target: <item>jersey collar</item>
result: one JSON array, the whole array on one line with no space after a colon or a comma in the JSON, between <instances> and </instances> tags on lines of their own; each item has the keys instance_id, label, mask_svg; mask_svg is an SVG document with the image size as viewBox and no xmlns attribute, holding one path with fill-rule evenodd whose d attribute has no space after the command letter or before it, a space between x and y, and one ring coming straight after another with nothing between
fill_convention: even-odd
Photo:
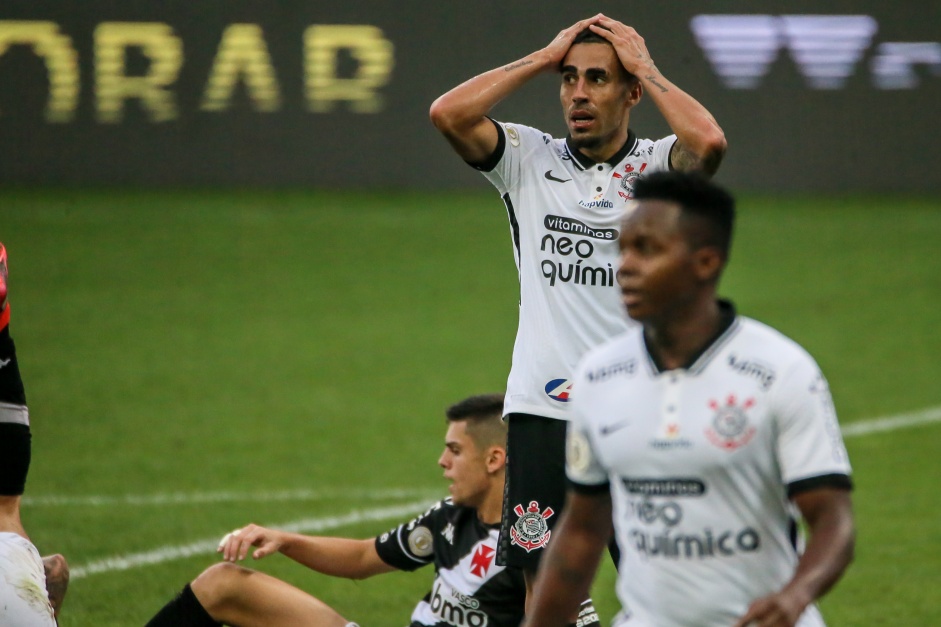
<instances>
[{"instance_id":1,"label":"jersey collar","mask_svg":"<svg viewBox=\"0 0 941 627\"><path fill-rule=\"evenodd\" d=\"M718 299L718 303L720 311L720 325L715 335L696 353L691 356L689 361L681 368L692 374L696 374L702 371L711 359L734 334L738 327L737 320L737 313L734 305L730 300ZM664 372L663 366L649 349L646 333L644 331L642 338L647 356L655 374Z\"/></svg>"},{"instance_id":2,"label":"jersey collar","mask_svg":"<svg viewBox=\"0 0 941 627\"><path fill-rule=\"evenodd\" d=\"M579 151L572 142L570 135L566 137L566 147L569 154L578 168L582 170L589 169L597 163ZM605 162L614 167L635 148L638 139L632 130L628 129L628 135L625 144L610 158Z\"/></svg>"}]
</instances>

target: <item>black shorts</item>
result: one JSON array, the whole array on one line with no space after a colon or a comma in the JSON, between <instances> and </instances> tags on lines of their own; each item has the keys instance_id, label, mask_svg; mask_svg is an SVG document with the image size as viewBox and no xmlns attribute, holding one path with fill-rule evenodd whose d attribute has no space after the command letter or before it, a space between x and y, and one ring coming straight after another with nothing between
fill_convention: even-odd
<instances>
[{"instance_id":1,"label":"black shorts","mask_svg":"<svg viewBox=\"0 0 941 627\"><path fill-rule=\"evenodd\" d=\"M525 414L508 414L508 425L506 482L503 503L503 513L496 563L535 571L550 539L551 531L560 517L565 500L567 486L565 470L565 445L567 421Z\"/></svg>"}]
</instances>

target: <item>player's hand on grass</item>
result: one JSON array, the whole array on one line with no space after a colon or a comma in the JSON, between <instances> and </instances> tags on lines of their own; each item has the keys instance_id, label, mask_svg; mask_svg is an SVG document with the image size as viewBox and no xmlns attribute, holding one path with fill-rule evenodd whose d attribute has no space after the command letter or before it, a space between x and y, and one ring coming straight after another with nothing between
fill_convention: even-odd
<instances>
[{"instance_id":1,"label":"player's hand on grass","mask_svg":"<svg viewBox=\"0 0 941 627\"><path fill-rule=\"evenodd\" d=\"M60 554L55 554L42 558L45 573L47 594L53 609L55 617L58 617L65 597L69 582L70 576L70 572L68 564L65 558Z\"/></svg>"},{"instance_id":2,"label":"player's hand on grass","mask_svg":"<svg viewBox=\"0 0 941 627\"><path fill-rule=\"evenodd\" d=\"M223 560L233 562L243 560L247 557L248 552L252 546L258 547L252 554L253 559L259 559L279 551L283 543L283 534L278 531L262 527L255 524L251 524L243 528L237 529L225 535L220 542L217 551L223 554Z\"/></svg>"},{"instance_id":3,"label":"player's hand on grass","mask_svg":"<svg viewBox=\"0 0 941 627\"><path fill-rule=\"evenodd\" d=\"M736 623L734 627L794 627L807 604L796 597L793 593L784 590L775 594L761 598L752 603L745 615Z\"/></svg>"}]
</instances>

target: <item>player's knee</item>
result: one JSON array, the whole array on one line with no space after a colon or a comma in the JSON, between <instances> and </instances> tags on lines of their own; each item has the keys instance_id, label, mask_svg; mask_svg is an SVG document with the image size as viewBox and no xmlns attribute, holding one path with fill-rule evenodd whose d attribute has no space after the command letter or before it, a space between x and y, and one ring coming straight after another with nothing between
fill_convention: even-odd
<instances>
[{"instance_id":1,"label":"player's knee","mask_svg":"<svg viewBox=\"0 0 941 627\"><path fill-rule=\"evenodd\" d=\"M235 564L228 562L222 562L205 569L191 584L191 588L202 606L211 614L221 606L238 597L240 585L251 571Z\"/></svg>"}]
</instances>

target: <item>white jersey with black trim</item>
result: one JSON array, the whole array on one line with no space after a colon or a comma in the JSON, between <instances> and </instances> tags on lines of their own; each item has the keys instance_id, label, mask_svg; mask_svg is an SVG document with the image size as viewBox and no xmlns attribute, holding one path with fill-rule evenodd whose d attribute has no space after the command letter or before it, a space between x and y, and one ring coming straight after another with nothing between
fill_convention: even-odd
<instances>
[{"instance_id":1,"label":"white jersey with black trim","mask_svg":"<svg viewBox=\"0 0 941 627\"><path fill-rule=\"evenodd\" d=\"M736 623L754 600L780 590L793 575L799 555L798 513L788 496L818 486L851 487L850 467L826 380L814 360L799 345L768 326L729 312L730 325L688 368L660 371L647 352L641 328L635 328L587 353L577 370L567 452L567 473L577 491L611 490L616 534L621 554L617 592L623 607L617 624L631 627L728 626ZM815 606L807 608L797 626L818 627L825 624Z\"/></svg>"},{"instance_id":2,"label":"white jersey with black trim","mask_svg":"<svg viewBox=\"0 0 941 627\"><path fill-rule=\"evenodd\" d=\"M495 560L499 529L499 525L486 525L479 520L476 509L454 505L450 499L445 499L408 523L404 523L377 538L375 544L379 557L391 566L408 571L433 563L436 572L431 591L416 605L409 627L517 627L523 618L526 592L522 570L498 565Z\"/></svg>"},{"instance_id":3,"label":"white jersey with black trim","mask_svg":"<svg viewBox=\"0 0 941 627\"><path fill-rule=\"evenodd\" d=\"M478 167L501 194L508 212L520 284L520 306L519 323L507 386L504 413L525 413L566 420L573 368L586 350L625 331L630 324L614 286L619 254L618 237L625 210L631 208L634 182L646 173L669 169L669 157L675 135L656 141L638 138L631 132L623 148L607 162L595 164L564 139L555 139L536 128L494 121L500 133L500 143L491 162Z\"/></svg>"}]
</instances>

